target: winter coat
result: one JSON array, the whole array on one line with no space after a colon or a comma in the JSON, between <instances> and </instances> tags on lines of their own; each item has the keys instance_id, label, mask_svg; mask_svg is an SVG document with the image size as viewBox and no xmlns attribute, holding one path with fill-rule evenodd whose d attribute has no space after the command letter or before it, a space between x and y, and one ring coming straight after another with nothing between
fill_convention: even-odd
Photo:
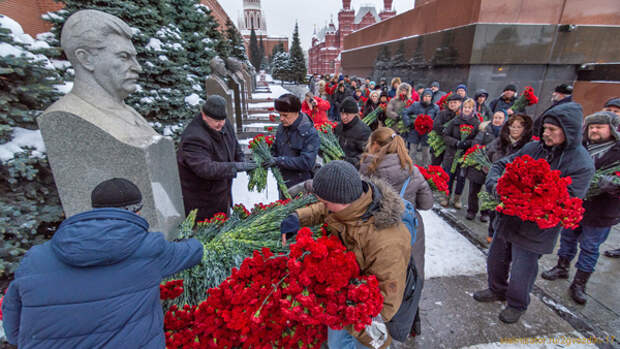
<instances>
[{"instance_id":1,"label":"winter coat","mask_svg":"<svg viewBox=\"0 0 620 349\"><path fill-rule=\"evenodd\" d=\"M490 103L489 107L492 113L494 113L501 110L508 110L513 105L516 100L516 96L513 97L509 99L504 99L502 95L494 100ZM517 110L517 112L524 112L524 110Z\"/></svg>"},{"instance_id":2,"label":"winter coat","mask_svg":"<svg viewBox=\"0 0 620 349\"><path fill-rule=\"evenodd\" d=\"M344 160L352 164L359 169L361 156L364 151L369 139L371 132L370 128L363 122L358 117L354 117L348 125L340 121L334 130L334 134L338 137L339 143L345 154Z\"/></svg>"},{"instance_id":3,"label":"winter coat","mask_svg":"<svg viewBox=\"0 0 620 349\"><path fill-rule=\"evenodd\" d=\"M340 108L342 103L346 97L352 96L352 95L349 90L348 91L345 87L345 92L341 92L337 88L333 94L332 99L332 105L334 106L335 110L336 113L340 113Z\"/></svg>"},{"instance_id":4,"label":"winter coat","mask_svg":"<svg viewBox=\"0 0 620 349\"><path fill-rule=\"evenodd\" d=\"M300 112L299 116L293 124L287 127L280 124L277 130L274 143L271 149L272 155L276 157L276 165L280 169L287 187L289 187L306 180L312 178L312 173L320 145L320 141L319 136L310 118L305 114Z\"/></svg>"},{"instance_id":5,"label":"winter coat","mask_svg":"<svg viewBox=\"0 0 620 349\"><path fill-rule=\"evenodd\" d=\"M405 199L415 205L418 222L417 231L417 237L413 247L412 252L419 277L424 280L425 250L425 234L424 223L418 210L428 210L433 207L434 199L431 189L427 182L420 172L417 167L413 166L413 172L410 174L408 170L402 168L397 154L387 154L378 165L374 173L370 174L369 167L373 163L374 157L370 155L363 159L360 169L360 173L365 176L370 177L374 176L384 180L392 186L397 193L399 194L407 178L412 177L404 194Z\"/></svg>"},{"instance_id":6,"label":"winter coat","mask_svg":"<svg viewBox=\"0 0 620 349\"><path fill-rule=\"evenodd\" d=\"M397 98L392 98L388 103L386 108L386 112L385 112L387 117L396 121L400 120L402 116L402 112L403 112L406 105L406 101L401 100L400 98L396 97Z\"/></svg>"},{"instance_id":7,"label":"winter coat","mask_svg":"<svg viewBox=\"0 0 620 349\"><path fill-rule=\"evenodd\" d=\"M510 139L510 135L508 123L504 123L500 132L500 136L494 139L487 147L487 155L492 164L502 158L512 154L522 148L525 144L529 143L532 137L532 129L533 125L532 120L528 115L521 115L524 119L524 129L523 134L520 140L513 144Z\"/></svg>"},{"instance_id":8,"label":"winter coat","mask_svg":"<svg viewBox=\"0 0 620 349\"><path fill-rule=\"evenodd\" d=\"M492 125L490 122L486 121L479 125L479 131L475 138L474 137L473 145L477 144L482 146L486 146L494 140L500 136L496 137L493 132ZM486 176L486 173L473 167L466 167L465 170L465 175L467 179L474 183L480 184L484 184Z\"/></svg>"},{"instance_id":9,"label":"winter coat","mask_svg":"<svg viewBox=\"0 0 620 349\"><path fill-rule=\"evenodd\" d=\"M380 103L374 104L370 98L369 98L365 105L364 109L363 116L364 117L373 112L375 109L380 107ZM379 123L383 124L385 120L385 112L383 111L379 111L377 116L377 120L370 124L369 126L371 130L372 131L376 130L379 126Z\"/></svg>"},{"instance_id":10,"label":"winter coat","mask_svg":"<svg viewBox=\"0 0 620 349\"><path fill-rule=\"evenodd\" d=\"M475 111L477 113L482 117L484 121L489 121L491 120L493 115L492 114L491 110L487 104L488 97L488 93L487 91L483 89L478 89L480 90L477 90L474 96L474 101L476 102L476 106ZM481 104L478 103L478 97L482 96L485 95L486 97L485 102Z\"/></svg>"},{"instance_id":11,"label":"winter coat","mask_svg":"<svg viewBox=\"0 0 620 349\"><path fill-rule=\"evenodd\" d=\"M534 134L539 134L542 128L543 115L545 115L548 111L557 106L560 105L567 103L573 102L571 94L563 99L559 101L555 102L536 118L534 122L533 130Z\"/></svg>"},{"instance_id":12,"label":"winter coat","mask_svg":"<svg viewBox=\"0 0 620 349\"><path fill-rule=\"evenodd\" d=\"M148 223L142 217L129 211L115 208L101 208L77 214L64 221L50 241L31 248L21 262L9 287L2 305L3 323L8 341L21 349L36 348L164 348L163 313L160 300L159 286L163 279L200 262L203 254L202 244L194 239L177 242L166 241L162 233L148 232Z\"/></svg>"},{"instance_id":13,"label":"winter coat","mask_svg":"<svg viewBox=\"0 0 620 349\"><path fill-rule=\"evenodd\" d=\"M428 137L425 135L421 135L416 131L414 127L414 123L418 115L428 115L434 120L436 116L439 112L439 108L436 104L430 103L429 105L425 105L420 102L415 102L408 108L404 110L403 115L403 122L408 130L405 136L407 142L417 144L426 139Z\"/></svg>"},{"instance_id":14,"label":"winter coat","mask_svg":"<svg viewBox=\"0 0 620 349\"><path fill-rule=\"evenodd\" d=\"M186 215L193 209L198 209L197 222L212 217L215 213L222 212L227 213L233 202L231 189L233 180L236 176L237 171L233 162L243 161L244 156L231 123L227 120L222 131L215 131L206 124L202 118L199 112L183 132L177 153L177 159Z\"/></svg>"},{"instance_id":15,"label":"winter coat","mask_svg":"<svg viewBox=\"0 0 620 349\"><path fill-rule=\"evenodd\" d=\"M583 206L585 210L584 217L581 223L585 225L600 227L610 227L620 223L620 198L607 193L603 193L585 201L584 199ZM620 161L620 140L601 157L595 161L595 169L605 168L616 162Z\"/></svg>"},{"instance_id":16,"label":"winter coat","mask_svg":"<svg viewBox=\"0 0 620 349\"><path fill-rule=\"evenodd\" d=\"M448 109L446 109L439 112L434 119L433 128L433 130L441 136L442 135L447 123L454 119L457 115L456 113Z\"/></svg>"},{"instance_id":17,"label":"winter coat","mask_svg":"<svg viewBox=\"0 0 620 349\"><path fill-rule=\"evenodd\" d=\"M309 104L304 100L302 104L302 109L301 111L310 117L314 124L319 124L327 122L328 118L327 113L330 108L330 104L328 101L318 97L314 97L317 101L317 105L312 109Z\"/></svg>"},{"instance_id":18,"label":"winter coat","mask_svg":"<svg viewBox=\"0 0 620 349\"><path fill-rule=\"evenodd\" d=\"M363 181L364 191L360 198L355 201L342 211L335 213L329 212L323 203L318 203L297 210L301 226L313 226L319 224L326 223L329 232L338 236L348 250L353 252L359 265L361 274L366 275L376 275L384 300L381 316L388 323L400 308L405 289L407 269L411 255L411 234L401 220L404 209L403 203L399 196L389 184L377 178ZM363 331L359 333L351 330L353 336L363 344L370 344L370 337Z\"/></svg>"},{"instance_id":19,"label":"winter coat","mask_svg":"<svg viewBox=\"0 0 620 349\"><path fill-rule=\"evenodd\" d=\"M442 163L443 168L450 168L452 164L457 151L456 144L461 141L460 130L460 125L469 125L473 126L473 131L465 140L467 148L471 147L478 132L478 128L480 123L476 115L473 115L467 119L460 113L452 122L450 122L443 132L443 139L446 146Z\"/></svg>"},{"instance_id":20,"label":"winter coat","mask_svg":"<svg viewBox=\"0 0 620 349\"><path fill-rule=\"evenodd\" d=\"M582 144L582 134L583 114L580 106L575 103L568 103L549 110L548 115L555 117L560 124L567 140L562 146L550 148L542 142L535 141L527 144L517 152L494 163L486 179L485 184L489 192L493 191L507 164L511 162L517 157L528 154L535 159L546 158L552 169L561 171L561 177L571 176L572 182L568 187L570 195L581 198L585 196L591 179L594 173L594 165L592 159ZM508 241L536 254L545 254L552 253L562 225L546 229L540 229L537 224L533 222L523 221L517 217L499 214L496 224L495 231ZM542 138L542 132L537 135Z\"/></svg>"}]
</instances>

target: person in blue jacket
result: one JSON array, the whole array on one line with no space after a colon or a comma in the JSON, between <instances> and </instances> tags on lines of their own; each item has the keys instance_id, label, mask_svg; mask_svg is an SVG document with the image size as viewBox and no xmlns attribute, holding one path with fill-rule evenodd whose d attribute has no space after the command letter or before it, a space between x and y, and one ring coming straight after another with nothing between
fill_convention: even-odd
<instances>
[{"instance_id":1,"label":"person in blue jacket","mask_svg":"<svg viewBox=\"0 0 620 349\"><path fill-rule=\"evenodd\" d=\"M292 94L284 94L275 100L275 109L279 114L281 123L276 131L275 140L271 148L271 152L274 157L264 165L270 167L275 166L280 169L286 185L289 188L299 183L312 178L315 164L320 145L320 139L312 121L309 116L301 112L301 102L299 98Z\"/></svg>"},{"instance_id":2,"label":"person in blue jacket","mask_svg":"<svg viewBox=\"0 0 620 349\"><path fill-rule=\"evenodd\" d=\"M164 348L163 313L160 301L160 284L163 279L200 262L203 254L203 245L195 239L176 242L165 241L163 233L148 232L149 224L139 214L142 207L142 195L136 185L125 179L116 178L100 183L91 194L93 209L73 216L63 222L50 241L34 247L27 252L16 272L2 304L3 324L8 342L22 349L85 348Z\"/></svg>"},{"instance_id":3,"label":"person in blue jacket","mask_svg":"<svg viewBox=\"0 0 620 349\"><path fill-rule=\"evenodd\" d=\"M432 102L433 93L431 89L425 89L420 96L421 100L412 104L411 106L404 111L403 121L408 130L405 135L408 145L410 153L410 157L418 164L425 166L430 165L430 151L428 143L428 134L420 135L415 129L414 122L419 115L429 115L434 121L440 110L438 106ZM421 153L421 159L417 159L416 153Z\"/></svg>"}]
</instances>

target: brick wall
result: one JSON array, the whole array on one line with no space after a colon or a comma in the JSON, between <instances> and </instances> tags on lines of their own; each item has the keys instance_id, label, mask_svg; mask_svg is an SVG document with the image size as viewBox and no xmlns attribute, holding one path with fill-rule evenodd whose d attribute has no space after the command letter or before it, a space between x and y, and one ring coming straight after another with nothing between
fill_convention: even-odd
<instances>
[{"instance_id":1,"label":"brick wall","mask_svg":"<svg viewBox=\"0 0 620 349\"><path fill-rule=\"evenodd\" d=\"M25 33L29 34L34 37L36 34L49 31L51 27L51 24L41 18L42 14L59 9L58 4L55 3L51 0L0 0L0 13L13 19L21 25ZM50 5L58 5L53 7Z\"/></svg>"},{"instance_id":2,"label":"brick wall","mask_svg":"<svg viewBox=\"0 0 620 349\"><path fill-rule=\"evenodd\" d=\"M226 23L229 18L228 16L217 0L201 0L200 2L208 7L212 10L212 14L215 18L219 24L219 31L221 32L225 31L226 27Z\"/></svg>"}]
</instances>

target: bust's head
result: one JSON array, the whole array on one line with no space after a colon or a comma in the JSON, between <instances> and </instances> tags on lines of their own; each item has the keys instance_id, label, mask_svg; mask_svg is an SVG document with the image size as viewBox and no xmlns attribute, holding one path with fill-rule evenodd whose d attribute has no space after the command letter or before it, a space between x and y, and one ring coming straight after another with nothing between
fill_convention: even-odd
<instances>
[{"instance_id":1,"label":"bust's head","mask_svg":"<svg viewBox=\"0 0 620 349\"><path fill-rule=\"evenodd\" d=\"M142 70L136 58L136 51L131 41L133 30L118 17L96 10L81 10L70 16L64 24L61 35L61 45L76 72L76 80L87 81L92 84L97 84L113 97L122 100L137 89L137 82L139 74Z\"/></svg>"},{"instance_id":2,"label":"bust's head","mask_svg":"<svg viewBox=\"0 0 620 349\"><path fill-rule=\"evenodd\" d=\"M226 64L224 60L220 57L219 56L215 56L210 62L210 66L214 72L218 74L218 75L225 76L227 75Z\"/></svg>"}]
</instances>

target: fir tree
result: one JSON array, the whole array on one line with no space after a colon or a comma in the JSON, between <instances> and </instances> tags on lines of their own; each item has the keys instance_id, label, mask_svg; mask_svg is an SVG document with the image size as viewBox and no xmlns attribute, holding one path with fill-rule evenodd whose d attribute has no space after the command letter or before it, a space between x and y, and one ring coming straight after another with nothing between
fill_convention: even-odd
<instances>
[{"instance_id":1,"label":"fir tree","mask_svg":"<svg viewBox=\"0 0 620 349\"><path fill-rule=\"evenodd\" d=\"M291 80L291 74L290 57L287 52L279 52L274 55L272 66L272 76L276 79L283 81L287 81Z\"/></svg>"},{"instance_id":2,"label":"fir tree","mask_svg":"<svg viewBox=\"0 0 620 349\"><path fill-rule=\"evenodd\" d=\"M293 39L290 51L290 64L291 73L290 80L297 82L304 82L306 78L307 69L304 55L303 51L301 47L299 36L298 24L296 22L295 27L293 34Z\"/></svg>"},{"instance_id":3,"label":"fir tree","mask_svg":"<svg viewBox=\"0 0 620 349\"><path fill-rule=\"evenodd\" d=\"M230 46L230 56L237 58L243 61L248 60L248 56L244 44L244 40L240 33L231 21L228 18L226 25L226 38ZM227 57L227 55L222 55L223 58Z\"/></svg>"},{"instance_id":4,"label":"fir tree","mask_svg":"<svg viewBox=\"0 0 620 349\"><path fill-rule=\"evenodd\" d=\"M260 37L259 48L261 60L261 66L263 62L265 57L265 47L264 45L263 38L262 36Z\"/></svg>"},{"instance_id":5,"label":"fir tree","mask_svg":"<svg viewBox=\"0 0 620 349\"><path fill-rule=\"evenodd\" d=\"M261 59L261 54L257 39L256 33L253 27L251 30L249 45L250 57L250 63L257 69L261 68L260 67Z\"/></svg>"}]
</instances>

